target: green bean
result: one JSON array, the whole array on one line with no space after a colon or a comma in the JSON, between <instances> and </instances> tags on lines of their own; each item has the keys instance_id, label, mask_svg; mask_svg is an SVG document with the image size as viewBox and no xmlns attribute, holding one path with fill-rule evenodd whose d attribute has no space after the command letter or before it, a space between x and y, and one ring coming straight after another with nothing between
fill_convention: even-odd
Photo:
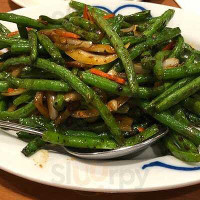
<instances>
[{"instance_id":1,"label":"green bean","mask_svg":"<svg viewBox=\"0 0 200 200\"><path fill-rule=\"evenodd\" d=\"M119 73L120 72L122 72L124 68L123 67L121 63L120 62L116 62L111 69Z\"/></svg>"},{"instance_id":2,"label":"green bean","mask_svg":"<svg viewBox=\"0 0 200 200\"><path fill-rule=\"evenodd\" d=\"M162 28L167 25L167 24L171 19L173 16L175 11L171 9L168 9L168 10L164 12L161 16L157 18L155 22L150 26L149 27L148 29L143 32L143 35L147 36L145 37L150 37L155 33Z\"/></svg>"},{"instance_id":3,"label":"green bean","mask_svg":"<svg viewBox=\"0 0 200 200\"><path fill-rule=\"evenodd\" d=\"M18 138L24 141L29 141L34 139L39 136L31 134L24 132L18 132L16 133L18 137Z\"/></svg>"},{"instance_id":4,"label":"green bean","mask_svg":"<svg viewBox=\"0 0 200 200\"><path fill-rule=\"evenodd\" d=\"M39 68L31 68L31 70L29 71L23 71L23 68L21 73L19 77L19 78L26 79L45 79L49 80L53 79L54 80L59 80L57 79L59 78L54 75L50 73L45 72L47 71L41 71L37 69Z\"/></svg>"},{"instance_id":5,"label":"green bean","mask_svg":"<svg viewBox=\"0 0 200 200\"><path fill-rule=\"evenodd\" d=\"M94 123L96 124L88 125L88 124L84 126L77 126L72 129L75 130L90 131L96 133L100 133L107 132L108 130L108 128L105 123Z\"/></svg>"},{"instance_id":6,"label":"green bean","mask_svg":"<svg viewBox=\"0 0 200 200\"><path fill-rule=\"evenodd\" d=\"M133 36L125 36L121 38L124 44L130 43L132 45L137 44L141 42L145 41L146 37L142 36L137 36L139 37Z\"/></svg>"},{"instance_id":7,"label":"green bean","mask_svg":"<svg viewBox=\"0 0 200 200\"><path fill-rule=\"evenodd\" d=\"M164 80L177 79L186 77L198 74L200 74L200 62L196 63L188 65L182 65L178 67L164 70Z\"/></svg>"},{"instance_id":8,"label":"green bean","mask_svg":"<svg viewBox=\"0 0 200 200\"><path fill-rule=\"evenodd\" d=\"M163 64L164 59L169 55L170 51L162 51L158 52L155 56L156 63L154 67L154 73L155 77L159 80L163 80L164 73Z\"/></svg>"},{"instance_id":9,"label":"green bean","mask_svg":"<svg viewBox=\"0 0 200 200\"><path fill-rule=\"evenodd\" d=\"M120 30L124 21L124 16L123 16L119 14L119 15L116 16L110 19L108 19L108 21L111 25L112 26L112 30L118 33L120 33Z\"/></svg>"},{"instance_id":10,"label":"green bean","mask_svg":"<svg viewBox=\"0 0 200 200\"><path fill-rule=\"evenodd\" d=\"M0 13L0 20L11 22L21 25L25 26L26 27L30 27L34 28L45 29L46 27L46 26L37 20L29 18L24 16L11 13Z\"/></svg>"},{"instance_id":11,"label":"green bean","mask_svg":"<svg viewBox=\"0 0 200 200\"><path fill-rule=\"evenodd\" d=\"M0 50L7 48L9 48L9 45L8 45L4 43L0 43Z\"/></svg>"},{"instance_id":12,"label":"green bean","mask_svg":"<svg viewBox=\"0 0 200 200\"><path fill-rule=\"evenodd\" d=\"M0 92L6 92L10 86L10 84L6 81L0 81Z\"/></svg>"},{"instance_id":13,"label":"green bean","mask_svg":"<svg viewBox=\"0 0 200 200\"><path fill-rule=\"evenodd\" d=\"M122 28L127 28L131 27L131 24L127 22L123 21L122 26Z\"/></svg>"},{"instance_id":14,"label":"green bean","mask_svg":"<svg viewBox=\"0 0 200 200\"><path fill-rule=\"evenodd\" d=\"M26 39L28 38L28 32L25 26L18 24L17 23L18 30L21 38Z\"/></svg>"},{"instance_id":15,"label":"green bean","mask_svg":"<svg viewBox=\"0 0 200 200\"><path fill-rule=\"evenodd\" d=\"M64 109L65 103L66 103L64 98L64 94L59 93L59 95L58 93L54 102L54 108L58 111L62 111Z\"/></svg>"},{"instance_id":16,"label":"green bean","mask_svg":"<svg viewBox=\"0 0 200 200\"><path fill-rule=\"evenodd\" d=\"M83 29L87 31L91 31L90 32L98 30L98 28L95 24L91 23L92 22L88 20L83 18L84 17L75 16L77 17L72 17L69 19L69 23L70 22L75 25L78 26Z\"/></svg>"},{"instance_id":17,"label":"green bean","mask_svg":"<svg viewBox=\"0 0 200 200\"><path fill-rule=\"evenodd\" d=\"M63 65L65 64L65 60L63 59L61 54L59 50L47 36L39 33L37 33L38 39L39 41L42 45L52 58L54 61L58 63Z\"/></svg>"},{"instance_id":18,"label":"green bean","mask_svg":"<svg viewBox=\"0 0 200 200\"><path fill-rule=\"evenodd\" d=\"M188 58L185 63L186 66L188 66L194 63L195 59L195 54L192 53Z\"/></svg>"},{"instance_id":19,"label":"green bean","mask_svg":"<svg viewBox=\"0 0 200 200\"><path fill-rule=\"evenodd\" d=\"M134 47L129 51L132 60L136 58L143 52L152 47L162 43L166 41L168 41L173 38L179 35L180 34L180 30L181 29L177 28L172 29L166 28L164 30L158 33L157 32L153 38L149 37L146 41L139 44Z\"/></svg>"},{"instance_id":20,"label":"green bean","mask_svg":"<svg viewBox=\"0 0 200 200\"><path fill-rule=\"evenodd\" d=\"M113 65L113 63L107 63L109 64L100 65L95 67L95 68L100 70L104 72L108 72L111 68Z\"/></svg>"},{"instance_id":21,"label":"green bean","mask_svg":"<svg viewBox=\"0 0 200 200\"><path fill-rule=\"evenodd\" d=\"M61 25L65 19L62 18L58 19L53 19L49 17L44 15L40 15L39 18L39 20L46 22L50 24Z\"/></svg>"},{"instance_id":22,"label":"green bean","mask_svg":"<svg viewBox=\"0 0 200 200\"><path fill-rule=\"evenodd\" d=\"M0 113L2 111L6 111L7 109L7 104L5 100L3 99L1 100L0 101Z\"/></svg>"},{"instance_id":23,"label":"green bean","mask_svg":"<svg viewBox=\"0 0 200 200\"><path fill-rule=\"evenodd\" d=\"M32 48L31 47L29 44L30 43L16 43L12 45L10 49L11 53L14 54L20 55L21 54L26 54L30 53ZM39 54L47 54L47 53L43 46L39 44L38 45L38 50Z\"/></svg>"},{"instance_id":24,"label":"green bean","mask_svg":"<svg viewBox=\"0 0 200 200\"><path fill-rule=\"evenodd\" d=\"M17 43L25 43L28 41L24 39L20 39L11 37L7 37L4 35L0 35L0 45L1 43L7 45L9 47L14 44Z\"/></svg>"},{"instance_id":25,"label":"green bean","mask_svg":"<svg viewBox=\"0 0 200 200\"><path fill-rule=\"evenodd\" d=\"M184 151L194 153L198 153L198 149L197 148L191 141L184 137L174 132L173 132L169 134L173 136L172 137L175 141L175 143L179 146L182 151Z\"/></svg>"},{"instance_id":26,"label":"green bean","mask_svg":"<svg viewBox=\"0 0 200 200\"><path fill-rule=\"evenodd\" d=\"M66 21L64 23L63 21L63 25L62 23L64 29L68 31L72 32L79 35L83 38L89 41L91 41L95 43L98 43L99 42L101 38L99 37L102 37L98 34L93 32L84 31L86 30L80 28L80 27L74 25L70 22Z\"/></svg>"},{"instance_id":27,"label":"green bean","mask_svg":"<svg viewBox=\"0 0 200 200\"><path fill-rule=\"evenodd\" d=\"M29 31L28 35L30 50L30 58L32 62L35 62L36 58L37 60L38 50L38 44L37 35L34 31L30 30L32 31Z\"/></svg>"},{"instance_id":28,"label":"green bean","mask_svg":"<svg viewBox=\"0 0 200 200\"><path fill-rule=\"evenodd\" d=\"M1 111L0 114L0 119L3 120L19 120L17 119L29 116L35 109L35 106L33 102L30 102L30 103L22 107L17 110L12 112L6 111Z\"/></svg>"},{"instance_id":29,"label":"green bean","mask_svg":"<svg viewBox=\"0 0 200 200\"><path fill-rule=\"evenodd\" d=\"M30 57L26 56L20 56L22 57L11 58L7 59L2 65L1 64L0 71L3 71L7 69L11 66L24 65L30 65L31 63Z\"/></svg>"},{"instance_id":30,"label":"green bean","mask_svg":"<svg viewBox=\"0 0 200 200\"><path fill-rule=\"evenodd\" d=\"M75 67L71 70L72 73L77 76L79 71L79 69Z\"/></svg>"},{"instance_id":31,"label":"green bean","mask_svg":"<svg viewBox=\"0 0 200 200\"><path fill-rule=\"evenodd\" d=\"M11 84L19 88L24 88L29 90L42 91L46 90L47 91L65 92L71 91L70 90L70 88L67 83L61 82L63 81L51 80L33 79L22 79L10 76L8 73L4 73L4 72L0 74L0 77L4 78L6 80Z\"/></svg>"},{"instance_id":32,"label":"green bean","mask_svg":"<svg viewBox=\"0 0 200 200\"><path fill-rule=\"evenodd\" d=\"M87 72L83 72L80 76L84 83L97 87L113 94L119 95L122 96L126 96L130 97L134 96L131 92L129 87L127 86L122 86L119 84L115 82L99 76ZM139 87L139 94L138 94L140 98L148 99L156 96L162 93L166 88L163 86L155 88L154 89L145 87Z\"/></svg>"},{"instance_id":33,"label":"green bean","mask_svg":"<svg viewBox=\"0 0 200 200\"><path fill-rule=\"evenodd\" d=\"M153 77L151 75L147 74L140 74L142 75L137 75L137 77L136 78L139 84L148 83L153 83L155 81Z\"/></svg>"},{"instance_id":34,"label":"green bean","mask_svg":"<svg viewBox=\"0 0 200 200\"><path fill-rule=\"evenodd\" d=\"M185 49L189 50L191 53L199 55L200 53L200 51L195 49L188 44L186 43L184 43L184 45Z\"/></svg>"},{"instance_id":35,"label":"green bean","mask_svg":"<svg viewBox=\"0 0 200 200\"><path fill-rule=\"evenodd\" d=\"M74 136L59 134L58 132L46 131L45 131L42 138L45 142L49 142L53 144L56 144L64 146L80 148L95 149L116 149L117 147L117 145L113 140L104 138L92 137L78 136Z\"/></svg>"},{"instance_id":36,"label":"green bean","mask_svg":"<svg viewBox=\"0 0 200 200\"><path fill-rule=\"evenodd\" d=\"M131 137L127 139L126 138L125 146L133 146L142 142L146 140L154 135L159 132L158 126L154 124L155 125L153 125L142 132L141 133Z\"/></svg>"},{"instance_id":37,"label":"green bean","mask_svg":"<svg viewBox=\"0 0 200 200\"><path fill-rule=\"evenodd\" d=\"M192 112L198 115L200 115L200 101L190 97L186 99L182 102L183 106Z\"/></svg>"},{"instance_id":38,"label":"green bean","mask_svg":"<svg viewBox=\"0 0 200 200\"><path fill-rule=\"evenodd\" d=\"M13 104L16 106L18 106L22 104L27 103L31 100L33 99L35 93L31 91L28 91L22 94L13 101Z\"/></svg>"},{"instance_id":39,"label":"green bean","mask_svg":"<svg viewBox=\"0 0 200 200\"><path fill-rule=\"evenodd\" d=\"M198 126L200 125L200 118L195 114L188 111L189 110L184 110L184 112L187 118L193 125Z\"/></svg>"},{"instance_id":40,"label":"green bean","mask_svg":"<svg viewBox=\"0 0 200 200\"><path fill-rule=\"evenodd\" d=\"M42 116L37 116L33 115L30 117L20 117L19 119L19 123L23 125L28 126L30 127L39 129L43 131L46 130L55 130L55 126L53 122L46 118Z\"/></svg>"},{"instance_id":41,"label":"green bean","mask_svg":"<svg viewBox=\"0 0 200 200\"><path fill-rule=\"evenodd\" d=\"M0 33L1 33L5 35L9 34L10 32L10 30L2 24L0 22Z\"/></svg>"},{"instance_id":42,"label":"green bean","mask_svg":"<svg viewBox=\"0 0 200 200\"><path fill-rule=\"evenodd\" d=\"M70 1L69 4L69 6L77 10L78 11L83 13L84 7L87 6L90 12L91 11L94 9L95 9L95 11L104 16L105 15L109 14L103 10L100 9L86 4L80 2L74 1Z\"/></svg>"},{"instance_id":43,"label":"green bean","mask_svg":"<svg viewBox=\"0 0 200 200\"><path fill-rule=\"evenodd\" d=\"M78 136L83 137L91 137L96 138L100 137L101 138L110 139L108 134L106 133L97 134L93 132L89 131L85 131L83 130L79 131L75 130L77 131L71 130L66 130L65 132L65 130L61 132L60 133L66 136L75 136L80 137Z\"/></svg>"},{"instance_id":44,"label":"green bean","mask_svg":"<svg viewBox=\"0 0 200 200\"><path fill-rule=\"evenodd\" d=\"M132 45L140 43L146 40L146 37L144 36L136 36L138 37L134 36L124 36L122 37L121 38L121 39L124 45L125 44L130 43L130 45ZM110 44L109 40L108 39L104 37L101 41L102 44Z\"/></svg>"},{"instance_id":45,"label":"green bean","mask_svg":"<svg viewBox=\"0 0 200 200\"><path fill-rule=\"evenodd\" d=\"M174 111L174 117L179 121L186 124L186 125L190 125L192 123L190 123L185 115L183 108L179 105L176 106L171 109Z\"/></svg>"},{"instance_id":46,"label":"green bean","mask_svg":"<svg viewBox=\"0 0 200 200\"><path fill-rule=\"evenodd\" d=\"M151 56L147 56L149 57L145 57L141 59L141 64L143 69L144 67L144 69L152 71L152 70L155 65L155 58Z\"/></svg>"},{"instance_id":47,"label":"green bean","mask_svg":"<svg viewBox=\"0 0 200 200\"><path fill-rule=\"evenodd\" d=\"M188 126L186 124L182 123L175 119L175 117L168 112L164 111L159 113L149 111L147 108L149 103L144 101L140 101L139 103L138 101L138 105L154 118L160 122L161 123L167 126L181 135L182 135L191 140L194 144L199 145L200 143L200 131L194 127Z\"/></svg>"},{"instance_id":48,"label":"green bean","mask_svg":"<svg viewBox=\"0 0 200 200\"><path fill-rule=\"evenodd\" d=\"M90 103L95 107L97 108L101 116L109 128L113 136L119 144L122 144L123 138L123 137L119 128L114 118L111 113L106 106L100 99L97 94L86 85L77 77L70 72L70 71L63 67L47 60L43 59L37 59L36 65L35 66L41 69L43 69L55 74L65 81L67 81L71 86L76 91L83 96L86 101L86 102Z\"/></svg>"},{"instance_id":49,"label":"green bean","mask_svg":"<svg viewBox=\"0 0 200 200\"><path fill-rule=\"evenodd\" d=\"M152 124L148 121L145 121L145 122L133 124L132 127L132 129L130 133L132 134L130 135L136 135L140 133L141 131L138 129L142 128L146 129L147 128Z\"/></svg>"},{"instance_id":50,"label":"green bean","mask_svg":"<svg viewBox=\"0 0 200 200\"><path fill-rule=\"evenodd\" d=\"M167 110L167 109L185 99L195 93L200 89L200 77L197 77L189 83L188 83L184 86L175 92L171 94L159 103L156 106L156 110L160 112L161 111Z\"/></svg>"},{"instance_id":51,"label":"green bean","mask_svg":"<svg viewBox=\"0 0 200 200\"><path fill-rule=\"evenodd\" d=\"M133 14L124 16L124 20L129 23L135 23L137 24L139 22L143 22L149 19L150 17L151 19L151 14L150 10L146 10L144 11L138 12Z\"/></svg>"},{"instance_id":52,"label":"green bean","mask_svg":"<svg viewBox=\"0 0 200 200\"><path fill-rule=\"evenodd\" d=\"M170 87L165 91L153 100L152 101L149 105L149 108L153 107L158 103L167 97L171 94L173 93L184 86L185 85L194 79L193 77L187 77L189 78L185 78L180 80Z\"/></svg>"},{"instance_id":53,"label":"green bean","mask_svg":"<svg viewBox=\"0 0 200 200\"><path fill-rule=\"evenodd\" d=\"M22 150L22 152L26 157L30 157L32 155L37 151L43 147L44 147L45 143L46 144L40 137L37 137L35 138L29 142L27 146Z\"/></svg>"},{"instance_id":54,"label":"green bean","mask_svg":"<svg viewBox=\"0 0 200 200\"><path fill-rule=\"evenodd\" d=\"M181 35L180 37L179 35L178 40L175 47L173 49L169 56L169 58L179 58L180 55L183 50L184 40L184 39Z\"/></svg>"},{"instance_id":55,"label":"green bean","mask_svg":"<svg viewBox=\"0 0 200 200\"><path fill-rule=\"evenodd\" d=\"M78 17L76 16L81 17L83 15L83 11L75 11L71 13L66 15L63 19L67 19L68 20L72 17Z\"/></svg>"},{"instance_id":56,"label":"green bean","mask_svg":"<svg viewBox=\"0 0 200 200\"><path fill-rule=\"evenodd\" d=\"M179 159L186 162L199 162L200 160L200 154L196 153L188 152L184 152L179 149L174 143L172 138L170 137L166 137L165 140L165 144L168 149L169 149L172 154L173 155Z\"/></svg>"},{"instance_id":57,"label":"green bean","mask_svg":"<svg viewBox=\"0 0 200 200\"><path fill-rule=\"evenodd\" d=\"M126 48L125 48L123 43L117 33L112 30L112 28L107 21L96 12L93 12L92 15L94 18L94 19L101 29L103 29L106 33L109 39L118 55L118 56L122 62L123 65L125 69L127 77L129 83L130 89L133 94L137 94L138 92L138 84L136 79L136 75L134 70L132 61Z\"/></svg>"}]
</instances>

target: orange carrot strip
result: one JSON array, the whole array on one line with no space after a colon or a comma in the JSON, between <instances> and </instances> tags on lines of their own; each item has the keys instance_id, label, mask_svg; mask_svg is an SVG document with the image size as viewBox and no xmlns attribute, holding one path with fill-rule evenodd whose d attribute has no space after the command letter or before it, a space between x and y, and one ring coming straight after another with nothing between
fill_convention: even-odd
<instances>
[{"instance_id":1,"label":"orange carrot strip","mask_svg":"<svg viewBox=\"0 0 200 200\"><path fill-rule=\"evenodd\" d=\"M106 15L105 14L104 19L109 19L114 17L116 15L112 13L110 14Z\"/></svg>"},{"instance_id":2,"label":"orange carrot strip","mask_svg":"<svg viewBox=\"0 0 200 200\"><path fill-rule=\"evenodd\" d=\"M61 30L57 29L55 31L56 34L62 37L64 37L78 39L80 38L80 36L74 33Z\"/></svg>"},{"instance_id":3,"label":"orange carrot strip","mask_svg":"<svg viewBox=\"0 0 200 200\"><path fill-rule=\"evenodd\" d=\"M171 42L165 46L162 50L164 51L165 50L172 50L174 48L175 44L174 42Z\"/></svg>"},{"instance_id":4,"label":"orange carrot strip","mask_svg":"<svg viewBox=\"0 0 200 200\"><path fill-rule=\"evenodd\" d=\"M11 32L7 34L7 37L11 37L16 35L20 32L18 31L13 31L15 32ZM27 28L27 32L28 31L32 30L32 28Z\"/></svg>"},{"instance_id":5,"label":"orange carrot strip","mask_svg":"<svg viewBox=\"0 0 200 200\"><path fill-rule=\"evenodd\" d=\"M14 89L12 88L8 88L7 92L9 93L14 92Z\"/></svg>"},{"instance_id":6,"label":"orange carrot strip","mask_svg":"<svg viewBox=\"0 0 200 200\"><path fill-rule=\"evenodd\" d=\"M115 75L111 75L97 69L93 68L91 68L90 71L92 73L99 76L112 80L120 84L125 84L126 81L122 78L119 77Z\"/></svg>"},{"instance_id":7,"label":"orange carrot strip","mask_svg":"<svg viewBox=\"0 0 200 200\"><path fill-rule=\"evenodd\" d=\"M14 36L20 32L18 31L13 31L15 32L11 32L7 34L7 37L11 37Z\"/></svg>"},{"instance_id":8,"label":"orange carrot strip","mask_svg":"<svg viewBox=\"0 0 200 200\"><path fill-rule=\"evenodd\" d=\"M88 8L86 4L84 7L83 14L83 18L88 19L89 21L88 12Z\"/></svg>"},{"instance_id":9,"label":"orange carrot strip","mask_svg":"<svg viewBox=\"0 0 200 200\"><path fill-rule=\"evenodd\" d=\"M142 127L138 127L138 131L141 132L143 132L145 129Z\"/></svg>"}]
</instances>

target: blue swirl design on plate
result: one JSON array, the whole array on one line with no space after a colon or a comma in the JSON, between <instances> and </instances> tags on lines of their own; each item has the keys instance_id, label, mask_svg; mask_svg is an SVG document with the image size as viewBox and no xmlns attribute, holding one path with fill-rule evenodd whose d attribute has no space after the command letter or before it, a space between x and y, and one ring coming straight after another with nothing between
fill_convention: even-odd
<instances>
[{"instance_id":1,"label":"blue swirl design on plate","mask_svg":"<svg viewBox=\"0 0 200 200\"><path fill-rule=\"evenodd\" d=\"M103 6L94 6L96 7L106 11L109 13L114 13L115 14L121 10L123 10L125 8L136 8L142 11L147 10L143 7L138 5L132 4L126 4L121 6L120 6L113 11L110 10L110 9Z\"/></svg>"},{"instance_id":2,"label":"blue swirl design on plate","mask_svg":"<svg viewBox=\"0 0 200 200\"><path fill-rule=\"evenodd\" d=\"M142 168L143 170L147 168L154 167L160 167L174 170L181 171L195 171L200 170L200 167L184 167L171 165L158 161L154 161L156 162L152 162L148 164L143 165Z\"/></svg>"}]
</instances>

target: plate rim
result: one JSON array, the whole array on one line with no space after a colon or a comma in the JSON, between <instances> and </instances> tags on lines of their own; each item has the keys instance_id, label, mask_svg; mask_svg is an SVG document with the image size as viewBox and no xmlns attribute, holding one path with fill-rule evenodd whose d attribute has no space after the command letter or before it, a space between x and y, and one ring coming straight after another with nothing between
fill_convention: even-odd
<instances>
[{"instance_id":1,"label":"plate rim","mask_svg":"<svg viewBox=\"0 0 200 200\"><path fill-rule=\"evenodd\" d=\"M125 189L117 189L94 188L89 188L81 186L76 185L76 186L68 186L55 183L52 183L48 181L40 180L36 178L27 176L28 175L20 174L11 170L7 169L0 164L0 168L1 169L7 172L25 179L29 180L46 185L50 185L50 186L62 188L67 189L78 190L82 191L99 192L104 192L108 193L112 192L117 193L127 192L125 193L134 192L144 192L153 191L166 190L171 189L180 188L193 185L200 183L200 179L198 180L191 181L186 183L174 184L176 185L163 186L159 188L157 187L151 187L139 189L135 188ZM155 3L137 2L133 2L131 3L135 3L140 5L153 4ZM160 5L159 6L168 8L172 8L178 10L182 10L179 8L175 8L170 6ZM34 8L37 7L42 7L42 5L38 5L34 6L28 7L28 9ZM19 8L18 10L22 10L27 9L27 8ZM188 13L188 11L181 11ZM66 4L69 1L65 1ZM120 1L123 2L127 2L125 1ZM16 11L11 11L11 12L15 12ZM157 4L156 4L154 5L159 5Z\"/></svg>"}]
</instances>

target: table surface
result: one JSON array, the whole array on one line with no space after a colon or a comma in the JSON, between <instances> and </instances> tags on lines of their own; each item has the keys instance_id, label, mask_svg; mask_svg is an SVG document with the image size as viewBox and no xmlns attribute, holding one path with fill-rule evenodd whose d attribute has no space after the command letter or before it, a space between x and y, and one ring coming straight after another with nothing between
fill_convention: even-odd
<instances>
[{"instance_id":1,"label":"table surface","mask_svg":"<svg viewBox=\"0 0 200 200\"><path fill-rule=\"evenodd\" d=\"M75 199L78 200L78 199L91 200L95 197L96 198L115 200L126 198L126 200L139 199L145 200L148 199L154 199L154 200L162 198L163 200L167 199L176 200L187 199L194 200L199 199L200 191L200 185L197 185L168 191L164 191L143 193L114 194L110 194L94 193L75 191L63 189L56 188L29 181L10 174L1 170L0 171L0 200L11 200L9 199L17 200L28 200L43 199L54 200L56 199L63 200L67 198L71 200ZM5 12L16 9L21 8L9 0L0 0L0 12ZM172 0L148 0L151 2L178 7L178 5Z\"/></svg>"}]
</instances>

